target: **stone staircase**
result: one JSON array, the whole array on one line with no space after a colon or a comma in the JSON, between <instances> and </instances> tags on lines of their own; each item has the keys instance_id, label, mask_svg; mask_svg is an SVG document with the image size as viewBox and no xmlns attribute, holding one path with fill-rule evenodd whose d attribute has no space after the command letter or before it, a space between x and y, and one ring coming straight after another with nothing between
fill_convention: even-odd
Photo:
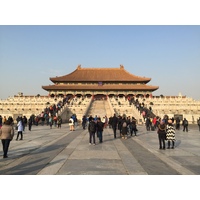
<instances>
[{"instance_id":1,"label":"stone staircase","mask_svg":"<svg viewBox=\"0 0 200 200\"><path fill-rule=\"evenodd\" d=\"M111 115L112 117L112 113L109 106L108 102L105 100L97 100L93 101L90 108L88 112L88 115L92 115L93 117L97 115L98 116L102 118L106 115L109 118Z\"/></svg>"}]
</instances>

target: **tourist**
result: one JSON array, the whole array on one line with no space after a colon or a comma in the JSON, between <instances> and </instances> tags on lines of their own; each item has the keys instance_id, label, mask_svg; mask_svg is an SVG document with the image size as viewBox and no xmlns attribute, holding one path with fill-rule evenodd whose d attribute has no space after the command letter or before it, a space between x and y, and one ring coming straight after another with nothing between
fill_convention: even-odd
<instances>
[{"instance_id":1,"label":"tourist","mask_svg":"<svg viewBox=\"0 0 200 200\"><path fill-rule=\"evenodd\" d=\"M70 131L74 131L75 130L74 127L74 120L72 115L70 119L69 118L69 123Z\"/></svg>"},{"instance_id":2,"label":"tourist","mask_svg":"<svg viewBox=\"0 0 200 200\"><path fill-rule=\"evenodd\" d=\"M7 158L8 157L7 155L10 143L11 139L12 140L14 136L14 129L12 125L11 126L11 121L9 120L7 120L0 129L0 137L2 142L3 150L3 158Z\"/></svg>"},{"instance_id":3,"label":"tourist","mask_svg":"<svg viewBox=\"0 0 200 200\"><path fill-rule=\"evenodd\" d=\"M89 143L91 146L92 142L92 137L93 139L93 145L97 144L95 142L95 133L97 129L96 124L94 120L94 119L93 117L89 123L88 127L89 137Z\"/></svg>"},{"instance_id":4,"label":"tourist","mask_svg":"<svg viewBox=\"0 0 200 200\"><path fill-rule=\"evenodd\" d=\"M184 131L188 132L188 121L185 117L182 123L183 128L183 132L186 132Z\"/></svg>"},{"instance_id":5,"label":"tourist","mask_svg":"<svg viewBox=\"0 0 200 200\"><path fill-rule=\"evenodd\" d=\"M170 119L169 121L168 119L168 123L166 127L166 140L168 141L168 145L167 149L170 149L170 145L172 149L174 149L175 143L175 129L173 123L174 122ZM171 145L172 142L172 147Z\"/></svg>"},{"instance_id":6,"label":"tourist","mask_svg":"<svg viewBox=\"0 0 200 200\"><path fill-rule=\"evenodd\" d=\"M25 127L27 126L27 120L26 116L23 116L22 121L23 127L23 131L25 131Z\"/></svg>"},{"instance_id":7,"label":"tourist","mask_svg":"<svg viewBox=\"0 0 200 200\"><path fill-rule=\"evenodd\" d=\"M118 122L118 117L117 119L116 114L114 114L114 116L112 118L111 125L113 130L114 136L115 139L116 137L116 133Z\"/></svg>"},{"instance_id":8,"label":"tourist","mask_svg":"<svg viewBox=\"0 0 200 200\"><path fill-rule=\"evenodd\" d=\"M152 122L151 121L149 117L147 117L145 123L147 132L148 131L152 130L151 129Z\"/></svg>"},{"instance_id":9,"label":"tourist","mask_svg":"<svg viewBox=\"0 0 200 200\"><path fill-rule=\"evenodd\" d=\"M102 123L104 124L104 128L105 126L106 120L104 116L102 119Z\"/></svg>"},{"instance_id":10,"label":"tourist","mask_svg":"<svg viewBox=\"0 0 200 200\"><path fill-rule=\"evenodd\" d=\"M57 122L58 128L61 128L62 120L61 116L58 116L58 118Z\"/></svg>"},{"instance_id":11,"label":"tourist","mask_svg":"<svg viewBox=\"0 0 200 200\"><path fill-rule=\"evenodd\" d=\"M18 132L16 140L18 140L19 136L20 134L21 136L20 140L23 140L23 121L22 123L23 120L21 116L17 125L18 129Z\"/></svg>"},{"instance_id":12,"label":"tourist","mask_svg":"<svg viewBox=\"0 0 200 200\"><path fill-rule=\"evenodd\" d=\"M110 116L108 120L109 129L110 128L112 128L112 118L114 117Z\"/></svg>"},{"instance_id":13,"label":"tourist","mask_svg":"<svg viewBox=\"0 0 200 200\"><path fill-rule=\"evenodd\" d=\"M54 127L58 126L57 125L57 116L55 114L53 118Z\"/></svg>"},{"instance_id":14,"label":"tourist","mask_svg":"<svg viewBox=\"0 0 200 200\"><path fill-rule=\"evenodd\" d=\"M82 117L82 126L85 131L85 129L87 121L87 119L85 115Z\"/></svg>"},{"instance_id":15,"label":"tourist","mask_svg":"<svg viewBox=\"0 0 200 200\"><path fill-rule=\"evenodd\" d=\"M128 128L128 124L126 119L127 118L123 117L122 122L122 130L121 128L122 139L127 139Z\"/></svg>"},{"instance_id":16,"label":"tourist","mask_svg":"<svg viewBox=\"0 0 200 200\"><path fill-rule=\"evenodd\" d=\"M102 121L101 122L101 118L99 118L98 117L96 126L97 128L97 137L99 138L99 142L102 143L103 141L103 133L104 125Z\"/></svg>"},{"instance_id":17,"label":"tourist","mask_svg":"<svg viewBox=\"0 0 200 200\"><path fill-rule=\"evenodd\" d=\"M4 125L7 120L6 116L5 115L3 119L3 123Z\"/></svg>"},{"instance_id":18,"label":"tourist","mask_svg":"<svg viewBox=\"0 0 200 200\"><path fill-rule=\"evenodd\" d=\"M49 118L49 121L50 129L52 129L53 121L53 117L52 114Z\"/></svg>"},{"instance_id":19,"label":"tourist","mask_svg":"<svg viewBox=\"0 0 200 200\"><path fill-rule=\"evenodd\" d=\"M107 128L108 122L108 117L105 115L104 119L105 118L104 128Z\"/></svg>"},{"instance_id":20,"label":"tourist","mask_svg":"<svg viewBox=\"0 0 200 200\"><path fill-rule=\"evenodd\" d=\"M118 129L120 133L120 138L122 135L122 116L118 116Z\"/></svg>"},{"instance_id":21,"label":"tourist","mask_svg":"<svg viewBox=\"0 0 200 200\"><path fill-rule=\"evenodd\" d=\"M200 132L200 116L199 119L198 118L197 123L199 130Z\"/></svg>"},{"instance_id":22,"label":"tourist","mask_svg":"<svg viewBox=\"0 0 200 200\"><path fill-rule=\"evenodd\" d=\"M32 126L33 122L33 117L31 115L30 118L28 120L29 131L31 131Z\"/></svg>"},{"instance_id":23,"label":"tourist","mask_svg":"<svg viewBox=\"0 0 200 200\"><path fill-rule=\"evenodd\" d=\"M1 115L0 116L0 129L2 127L3 119Z\"/></svg>"},{"instance_id":24,"label":"tourist","mask_svg":"<svg viewBox=\"0 0 200 200\"><path fill-rule=\"evenodd\" d=\"M166 132L166 125L164 121L162 120L161 120L159 125L158 126L158 130L157 130L159 142L159 149L161 149L165 150L165 146Z\"/></svg>"},{"instance_id":25,"label":"tourist","mask_svg":"<svg viewBox=\"0 0 200 200\"><path fill-rule=\"evenodd\" d=\"M133 135L133 131L136 137L137 135L137 130L138 132L136 122L137 122L135 118L133 116L130 122L130 126L129 124L131 136Z\"/></svg>"},{"instance_id":26,"label":"tourist","mask_svg":"<svg viewBox=\"0 0 200 200\"><path fill-rule=\"evenodd\" d=\"M175 119L176 123L176 130L180 130L180 118L178 117Z\"/></svg>"}]
</instances>

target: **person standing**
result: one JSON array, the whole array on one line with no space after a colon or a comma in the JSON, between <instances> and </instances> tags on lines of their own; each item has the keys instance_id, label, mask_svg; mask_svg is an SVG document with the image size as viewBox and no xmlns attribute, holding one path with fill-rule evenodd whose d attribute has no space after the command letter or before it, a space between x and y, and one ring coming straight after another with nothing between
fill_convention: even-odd
<instances>
[{"instance_id":1,"label":"person standing","mask_svg":"<svg viewBox=\"0 0 200 200\"><path fill-rule=\"evenodd\" d=\"M30 118L28 120L29 131L31 131L32 126L33 122L32 116L30 116Z\"/></svg>"},{"instance_id":2,"label":"person standing","mask_svg":"<svg viewBox=\"0 0 200 200\"><path fill-rule=\"evenodd\" d=\"M49 118L49 121L50 129L52 129L53 121L53 117L52 114Z\"/></svg>"},{"instance_id":3,"label":"person standing","mask_svg":"<svg viewBox=\"0 0 200 200\"><path fill-rule=\"evenodd\" d=\"M133 135L133 131L136 137L137 135L137 130L138 132L137 127L137 122L135 118L133 116L132 119L130 123L131 131L131 136Z\"/></svg>"},{"instance_id":4,"label":"person standing","mask_svg":"<svg viewBox=\"0 0 200 200\"><path fill-rule=\"evenodd\" d=\"M25 127L27 126L27 120L26 116L23 116L22 121L23 127L23 131L25 131Z\"/></svg>"},{"instance_id":5,"label":"person standing","mask_svg":"<svg viewBox=\"0 0 200 200\"><path fill-rule=\"evenodd\" d=\"M70 131L74 131L75 130L74 127L74 120L72 116L69 120Z\"/></svg>"},{"instance_id":6,"label":"person standing","mask_svg":"<svg viewBox=\"0 0 200 200\"><path fill-rule=\"evenodd\" d=\"M19 135L21 135L20 141L21 140L23 140L23 125L22 118L21 116L17 125L18 129L18 132L16 140L18 140Z\"/></svg>"},{"instance_id":7,"label":"person standing","mask_svg":"<svg viewBox=\"0 0 200 200\"><path fill-rule=\"evenodd\" d=\"M180 130L180 118L178 117L175 119L176 123L176 130Z\"/></svg>"},{"instance_id":8,"label":"person standing","mask_svg":"<svg viewBox=\"0 0 200 200\"><path fill-rule=\"evenodd\" d=\"M103 134L104 124L101 120L101 118L98 118L97 121L97 137L99 138L99 142L102 143L103 141Z\"/></svg>"},{"instance_id":9,"label":"person standing","mask_svg":"<svg viewBox=\"0 0 200 200\"><path fill-rule=\"evenodd\" d=\"M151 129L151 125L152 125L150 118L151 117L147 117L145 123L147 132L148 131L152 130Z\"/></svg>"},{"instance_id":10,"label":"person standing","mask_svg":"<svg viewBox=\"0 0 200 200\"><path fill-rule=\"evenodd\" d=\"M200 132L200 116L199 119L198 118L197 123L199 130Z\"/></svg>"},{"instance_id":11,"label":"person standing","mask_svg":"<svg viewBox=\"0 0 200 200\"><path fill-rule=\"evenodd\" d=\"M14 129L12 125L11 126L11 121L7 120L3 126L1 127L0 132L0 137L2 142L3 150L3 158L7 158L8 157L7 155L11 139L12 140L14 136Z\"/></svg>"},{"instance_id":12,"label":"person standing","mask_svg":"<svg viewBox=\"0 0 200 200\"><path fill-rule=\"evenodd\" d=\"M57 122L58 128L61 128L62 120L61 116L58 116L58 118Z\"/></svg>"},{"instance_id":13,"label":"person standing","mask_svg":"<svg viewBox=\"0 0 200 200\"><path fill-rule=\"evenodd\" d=\"M184 131L188 132L188 121L185 117L182 123L183 127L183 132L186 132Z\"/></svg>"},{"instance_id":14,"label":"person standing","mask_svg":"<svg viewBox=\"0 0 200 200\"><path fill-rule=\"evenodd\" d=\"M92 137L93 139L93 145L96 145L95 140L95 133L97 129L96 126L96 122L95 124L94 119L93 117L89 123L88 127L89 137L89 143L91 146L92 142Z\"/></svg>"},{"instance_id":15,"label":"person standing","mask_svg":"<svg viewBox=\"0 0 200 200\"><path fill-rule=\"evenodd\" d=\"M112 118L111 125L113 130L114 136L115 139L116 137L116 133L118 122L118 117L117 119L116 114L114 114L114 116Z\"/></svg>"},{"instance_id":16,"label":"person standing","mask_svg":"<svg viewBox=\"0 0 200 200\"><path fill-rule=\"evenodd\" d=\"M165 125L164 121L161 120L160 124L158 126L158 130L157 130L159 142L159 149L161 149L165 150L165 146L166 132L166 123Z\"/></svg>"},{"instance_id":17,"label":"person standing","mask_svg":"<svg viewBox=\"0 0 200 200\"><path fill-rule=\"evenodd\" d=\"M171 119L167 121L169 122L168 123L166 127L166 140L168 141L168 145L167 149L170 149L170 143L172 143L172 144L171 148L174 149L175 143L175 128Z\"/></svg>"},{"instance_id":18,"label":"person standing","mask_svg":"<svg viewBox=\"0 0 200 200\"><path fill-rule=\"evenodd\" d=\"M122 139L127 139L128 128L128 124L125 117L123 117L122 122L122 127L121 131L122 135Z\"/></svg>"},{"instance_id":19,"label":"person standing","mask_svg":"<svg viewBox=\"0 0 200 200\"><path fill-rule=\"evenodd\" d=\"M82 117L82 126L85 131L85 129L87 121L87 119L85 115Z\"/></svg>"},{"instance_id":20,"label":"person standing","mask_svg":"<svg viewBox=\"0 0 200 200\"><path fill-rule=\"evenodd\" d=\"M3 123L3 119L1 115L0 116L0 128L1 128Z\"/></svg>"}]
</instances>

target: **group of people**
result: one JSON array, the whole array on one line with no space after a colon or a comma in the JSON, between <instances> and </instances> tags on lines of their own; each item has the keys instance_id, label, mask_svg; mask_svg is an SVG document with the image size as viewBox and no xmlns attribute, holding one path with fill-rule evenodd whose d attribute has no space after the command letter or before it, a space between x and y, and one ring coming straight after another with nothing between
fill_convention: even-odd
<instances>
[{"instance_id":1,"label":"group of people","mask_svg":"<svg viewBox=\"0 0 200 200\"><path fill-rule=\"evenodd\" d=\"M175 127L173 123L174 122L173 119L169 119L168 121L161 119L163 120L159 120L161 121L159 122L157 131L158 135L159 143L159 149L161 149L165 150L166 148L165 141L167 141L167 149L171 149L170 148L174 149L175 145Z\"/></svg>"},{"instance_id":2,"label":"group of people","mask_svg":"<svg viewBox=\"0 0 200 200\"><path fill-rule=\"evenodd\" d=\"M93 141L93 145L96 145L95 132L97 135L98 140L99 138L99 143L102 143L103 141L103 131L105 127L105 123L103 122L102 121L100 117L96 118L96 119L91 116L89 118L88 130L89 134L89 144L91 145Z\"/></svg>"},{"instance_id":3,"label":"group of people","mask_svg":"<svg viewBox=\"0 0 200 200\"><path fill-rule=\"evenodd\" d=\"M153 117L149 117L145 118L145 122L146 130L149 131L153 131L158 129L158 126L160 122L161 118L157 116ZM181 122L181 121L179 117L175 118L172 118L172 120L176 130L180 130ZM189 124L187 119L185 117L182 121L182 122L183 131L186 132L184 131L188 132L188 126ZM168 121L168 117L166 114L163 119L164 121Z\"/></svg>"},{"instance_id":4,"label":"group of people","mask_svg":"<svg viewBox=\"0 0 200 200\"><path fill-rule=\"evenodd\" d=\"M133 117L127 116L129 117L121 116L116 116L116 114L115 114L107 120L105 120L105 116L103 120L99 117L94 117L90 116L88 119L89 123L88 124L89 140L89 144L91 144L95 145L96 143L95 137L95 133L96 133L100 143L104 142L103 141L103 130L109 125L110 128L112 128L114 136L114 138L117 138L117 131L118 129L121 138L123 139L127 139L128 134L137 136L137 123L135 118ZM87 118L84 116L83 115L82 122L83 129L87 128L86 127L87 122Z\"/></svg>"}]
</instances>

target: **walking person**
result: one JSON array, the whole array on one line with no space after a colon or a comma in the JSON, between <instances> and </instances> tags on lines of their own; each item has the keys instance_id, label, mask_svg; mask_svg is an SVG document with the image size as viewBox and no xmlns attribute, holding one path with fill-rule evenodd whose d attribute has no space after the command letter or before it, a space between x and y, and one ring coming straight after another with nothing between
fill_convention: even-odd
<instances>
[{"instance_id":1,"label":"walking person","mask_svg":"<svg viewBox=\"0 0 200 200\"><path fill-rule=\"evenodd\" d=\"M23 140L23 124L22 120L23 120L21 116L17 125L18 129L18 132L16 140L18 140L19 136L20 134L21 136L20 140Z\"/></svg>"},{"instance_id":2,"label":"walking person","mask_svg":"<svg viewBox=\"0 0 200 200\"><path fill-rule=\"evenodd\" d=\"M161 149L165 150L165 146L166 132L166 123L165 125L164 121L161 120L160 124L158 126L158 130L157 130L159 142L159 149Z\"/></svg>"},{"instance_id":3,"label":"walking person","mask_svg":"<svg viewBox=\"0 0 200 200\"><path fill-rule=\"evenodd\" d=\"M170 145L172 149L174 149L175 143L175 128L171 119L167 121L169 122L168 123L166 127L166 139L168 143L168 145L167 149L170 149Z\"/></svg>"},{"instance_id":4,"label":"walking person","mask_svg":"<svg viewBox=\"0 0 200 200\"><path fill-rule=\"evenodd\" d=\"M8 157L7 155L10 143L11 139L12 140L14 136L14 129L12 125L11 126L11 121L9 120L7 120L0 129L0 137L2 142L3 150L3 158L7 158Z\"/></svg>"},{"instance_id":5,"label":"walking person","mask_svg":"<svg viewBox=\"0 0 200 200\"><path fill-rule=\"evenodd\" d=\"M186 132L184 131L188 132L188 121L185 117L182 123L183 128L183 132Z\"/></svg>"},{"instance_id":6,"label":"walking person","mask_svg":"<svg viewBox=\"0 0 200 200\"><path fill-rule=\"evenodd\" d=\"M99 139L99 143L102 143L103 141L103 134L104 124L101 120L101 118L98 118L97 121L97 136Z\"/></svg>"},{"instance_id":7,"label":"walking person","mask_svg":"<svg viewBox=\"0 0 200 200\"><path fill-rule=\"evenodd\" d=\"M96 145L95 140L95 134L97 129L96 126L96 122L95 124L94 119L93 117L89 123L88 127L89 137L89 143L91 146L92 142L92 137L93 139L93 145Z\"/></svg>"}]
</instances>

